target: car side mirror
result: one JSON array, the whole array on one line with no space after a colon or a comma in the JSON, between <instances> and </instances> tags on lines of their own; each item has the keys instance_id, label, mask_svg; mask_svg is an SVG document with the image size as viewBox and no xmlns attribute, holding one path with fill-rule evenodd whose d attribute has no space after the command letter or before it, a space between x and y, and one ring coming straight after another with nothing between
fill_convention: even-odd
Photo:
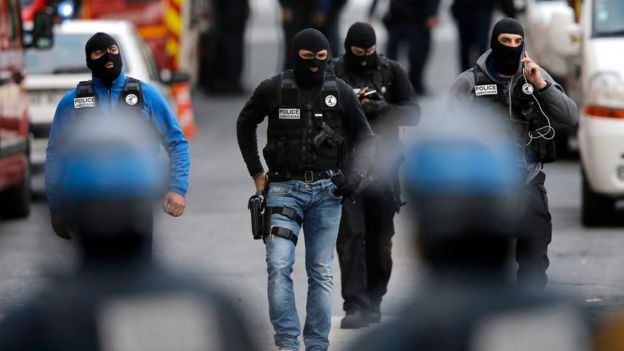
<instances>
[{"instance_id":1,"label":"car side mirror","mask_svg":"<svg viewBox=\"0 0 624 351\"><path fill-rule=\"evenodd\" d=\"M161 72L161 82L164 84L168 85L172 85L176 84L190 81L190 76L187 72L181 71L174 71L172 74L169 70Z\"/></svg>"},{"instance_id":2,"label":"car side mirror","mask_svg":"<svg viewBox=\"0 0 624 351\"><path fill-rule=\"evenodd\" d=\"M582 35L580 25L575 20L575 12L570 8L567 7L559 9L553 13L547 31L549 45L551 46L553 52L564 58L571 58L578 57L581 52L581 41Z\"/></svg>"},{"instance_id":3,"label":"car side mirror","mask_svg":"<svg viewBox=\"0 0 624 351\"><path fill-rule=\"evenodd\" d=\"M36 12L33 18L33 25L32 30L25 32L26 41L25 42L26 46L30 48L43 49L50 49L54 44L54 37L53 32L54 18L52 8L46 8L45 10Z\"/></svg>"}]
</instances>

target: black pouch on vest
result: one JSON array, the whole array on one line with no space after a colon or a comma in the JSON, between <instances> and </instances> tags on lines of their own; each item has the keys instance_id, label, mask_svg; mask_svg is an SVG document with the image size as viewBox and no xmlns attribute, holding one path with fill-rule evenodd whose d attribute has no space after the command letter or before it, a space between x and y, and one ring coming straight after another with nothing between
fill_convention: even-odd
<instances>
[{"instance_id":1,"label":"black pouch on vest","mask_svg":"<svg viewBox=\"0 0 624 351\"><path fill-rule=\"evenodd\" d=\"M555 144L553 140L548 140L541 138L532 140L532 145L531 149L536 159L535 161L546 163L550 163L555 162L557 157L556 148Z\"/></svg>"}]
</instances>

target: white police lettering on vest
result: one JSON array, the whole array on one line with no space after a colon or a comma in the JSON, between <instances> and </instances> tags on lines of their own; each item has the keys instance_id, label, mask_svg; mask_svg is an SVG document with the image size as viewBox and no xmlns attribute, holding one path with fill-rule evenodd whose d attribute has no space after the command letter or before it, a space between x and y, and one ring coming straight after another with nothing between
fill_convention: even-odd
<instances>
[{"instance_id":1,"label":"white police lettering on vest","mask_svg":"<svg viewBox=\"0 0 624 351\"><path fill-rule=\"evenodd\" d=\"M300 109L296 108L280 108L279 111L279 119L300 119Z\"/></svg>"},{"instance_id":2,"label":"white police lettering on vest","mask_svg":"<svg viewBox=\"0 0 624 351\"><path fill-rule=\"evenodd\" d=\"M497 85L495 84L491 84L487 85L478 85L474 87L476 96L490 95L494 95L498 94Z\"/></svg>"},{"instance_id":3,"label":"white police lettering on vest","mask_svg":"<svg viewBox=\"0 0 624 351\"><path fill-rule=\"evenodd\" d=\"M94 107L95 105L95 97L82 97L80 98L74 98L74 107L78 109L79 108L90 107Z\"/></svg>"}]
</instances>

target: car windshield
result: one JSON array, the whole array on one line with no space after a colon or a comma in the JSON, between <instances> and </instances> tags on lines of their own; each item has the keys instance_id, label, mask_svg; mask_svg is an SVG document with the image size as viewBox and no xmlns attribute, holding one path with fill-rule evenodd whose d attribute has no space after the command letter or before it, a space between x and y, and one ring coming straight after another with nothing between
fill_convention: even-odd
<instances>
[{"instance_id":1,"label":"car windshield","mask_svg":"<svg viewBox=\"0 0 624 351\"><path fill-rule=\"evenodd\" d=\"M624 1L620 0L594 0L593 19L593 31L595 37L601 37L624 36Z\"/></svg>"},{"instance_id":2,"label":"car windshield","mask_svg":"<svg viewBox=\"0 0 624 351\"><path fill-rule=\"evenodd\" d=\"M50 50L29 50L26 54L26 61L29 74L35 75L54 74L72 74L91 73L86 64L84 50L84 45L92 34L71 34L55 32L54 45ZM123 65L125 72L127 69L127 65ZM124 60L123 53L122 54L122 60Z\"/></svg>"}]
</instances>

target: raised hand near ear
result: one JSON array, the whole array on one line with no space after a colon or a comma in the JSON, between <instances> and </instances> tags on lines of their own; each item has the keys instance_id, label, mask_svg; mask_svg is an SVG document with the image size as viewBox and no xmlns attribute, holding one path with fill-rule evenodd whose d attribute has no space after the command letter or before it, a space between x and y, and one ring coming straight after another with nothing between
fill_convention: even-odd
<instances>
[{"instance_id":1,"label":"raised hand near ear","mask_svg":"<svg viewBox=\"0 0 624 351\"><path fill-rule=\"evenodd\" d=\"M528 82L532 84L538 89L542 89L546 87L547 83L542 75L542 68L538 65L529 57L527 52L525 51L521 60L524 65L524 74Z\"/></svg>"}]
</instances>

